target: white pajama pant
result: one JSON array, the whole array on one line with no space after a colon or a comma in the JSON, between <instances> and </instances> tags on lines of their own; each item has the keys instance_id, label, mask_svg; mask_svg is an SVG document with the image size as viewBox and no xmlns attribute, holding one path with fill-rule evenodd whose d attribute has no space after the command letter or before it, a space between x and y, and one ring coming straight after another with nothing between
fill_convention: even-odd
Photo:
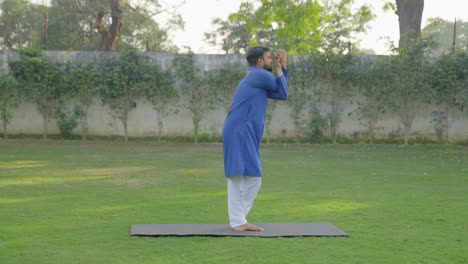
<instances>
[{"instance_id":1,"label":"white pajama pant","mask_svg":"<svg viewBox=\"0 0 468 264\"><path fill-rule=\"evenodd\" d=\"M252 207L257 194L261 186L261 177L237 176L233 176L229 177L226 177L227 181L227 186L228 208L230 226L233 228L248 223L246 218L249 212Z\"/></svg>"}]
</instances>

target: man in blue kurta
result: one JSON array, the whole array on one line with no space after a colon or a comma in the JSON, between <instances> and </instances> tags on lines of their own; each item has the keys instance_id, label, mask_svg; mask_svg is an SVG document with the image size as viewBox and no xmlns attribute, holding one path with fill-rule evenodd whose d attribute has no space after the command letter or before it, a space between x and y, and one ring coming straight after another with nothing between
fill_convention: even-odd
<instances>
[{"instance_id":1,"label":"man in blue kurta","mask_svg":"<svg viewBox=\"0 0 468 264\"><path fill-rule=\"evenodd\" d=\"M269 48L261 46L250 47L247 53L246 58L250 66L247 74L240 82L235 91L232 103L224 124L223 133L224 168L227 181L229 219L231 228L236 231L263 231L262 227L256 226L247 222L246 218L252 206L261 185L262 172L259 149L264 128L264 123L266 114L267 98L279 100L287 100L288 94L287 80L288 76L287 63L287 53L282 49L274 53L274 71L277 76L272 75L273 63Z\"/></svg>"}]
</instances>

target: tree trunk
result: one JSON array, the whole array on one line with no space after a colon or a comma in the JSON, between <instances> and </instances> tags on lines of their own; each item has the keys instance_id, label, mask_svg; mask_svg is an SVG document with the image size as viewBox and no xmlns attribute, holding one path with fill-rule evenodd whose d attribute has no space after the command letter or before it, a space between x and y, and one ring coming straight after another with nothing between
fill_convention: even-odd
<instances>
[{"instance_id":1,"label":"tree trunk","mask_svg":"<svg viewBox=\"0 0 468 264\"><path fill-rule=\"evenodd\" d=\"M49 115L46 111L44 114L43 112L43 139L45 140L47 139L48 129Z\"/></svg>"},{"instance_id":2,"label":"tree trunk","mask_svg":"<svg viewBox=\"0 0 468 264\"><path fill-rule=\"evenodd\" d=\"M43 42L43 47L46 51L47 50L48 42L48 23L49 19L48 14L47 5L44 3L42 14L43 18L43 34L42 38Z\"/></svg>"},{"instance_id":3,"label":"tree trunk","mask_svg":"<svg viewBox=\"0 0 468 264\"><path fill-rule=\"evenodd\" d=\"M8 138L7 131L7 123L5 119L3 121L3 127L4 139L6 140Z\"/></svg>"},{"instance_id":4,"label":"tree trunk","mask_svg":"<svg viewBox=\"0 0 468 264\"><path fill-rule=\"evenodd\" d=\"M396 13L399 19L399 27L400 33L399 48L403 47L407 41L416 39L420 36L421 30L421 25L422 17L424 6L424 0L396 0L396 4L397 8Z\"/></svg>"},{"instance_id":5,"label":"tree trunk","mask_svg":"<svg viewBox=\"0 0 468 264\"><path fill-rule=\"evenodd\" d=\"M111 11L112 24L111 24L110 28L107 28L103 21L104 12L99 12L97 16L97 21L96 23L98 31L101 35L101 42L99 50L102 51L110 51L114 50L116 41L122 29L123 21L123 8L125 4L125 0L109 0Z\"/></svg>"},{"instance_id":6,"label":"tree trunk","mask_svg":"<svg viewBox=\"0 0 468 264\"><path fill-rule=\"evenodd\" d=\"M158 130L158 134L157 139L158 137L158 142L162 141L161 140L161 136L163 127L162 116L161 111L157 111L157 118L158 118L157 122Z\"/></svg>"},{"instance_id":7,"label":"tree trunk","mask_svg":"<svg viewBox=\"0 0 468 264\"><path fill-rule=\"evenodd\" d=\"M275 111L277 104L277 102L275 101L269 101L267 105L267 106L265 125L266 143L268 144L270 143L271 127L270 127L272 119L273 112Z\"/></svg>"},{"instance_id":8,"label":"tree trunk","mask_svg":"<svg viewBox=\"0 0 468 264\"><path fill-rule=\"evenodd\" d=\"M128 133L127 124L127 120L122 120L122 121L124 128L124 141L127 142L128 142Z\"/></svg>"},{"instance_id":9,"label":"tree trunk","mask_svg":"<svg viewBox=\"0 0 468 264\"><path fill-rule=\"evenodd\" d=\"M87 120L88 110L89 106L86 106L84 113L82 125L82 140L85 141L88 134L88 125Z\"/></svg>"},{"instance_id":10,"label":"tree trunk","mask_svg":"<svg viewBox=\"0 0 468 264\"><path fill-rule=\"evenodd\" d=\"M331 105L331 110L329 120L330 118L330 131L332 140L335 145L337 142L338 121L339 106L338 105L338 97L335 85L330 76L329 81L330 79L331 89L330 87L331 93L330 103Z\"/></svg>"},{"instance_id":11,"label":"tree trunk","mask_svg":"<svg viewBox=\"0 0 468 264\"><path fill-rule=\"evenodd\" d=\"M195 119L193 119L194 133L194 142L197 143L198 143L198 134L199 124L199 120Z\"/></svg>"},{"instance_id":12,"label":"tree trunk","mask_svg":"<svg viewBox=\"0 0 468 264\"><path fill-rule=\"evenodd\" d=\"M448 120L449 114L448 116L449 110L449 106L450 105L446 104L445 115L446 119L445 117L445 124L444 122L445 130L445 143L448 144L449 140L449 135Z\"/></svg>"}]
</instances>

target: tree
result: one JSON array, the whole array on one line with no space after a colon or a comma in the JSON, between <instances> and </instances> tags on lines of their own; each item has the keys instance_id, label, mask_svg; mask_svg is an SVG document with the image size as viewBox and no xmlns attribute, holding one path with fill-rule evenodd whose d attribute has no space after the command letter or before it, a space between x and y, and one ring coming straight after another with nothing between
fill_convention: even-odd
<instances>
[{"instance_id":1,"label":"tree","mask_svg":"<svg viewBox=\"0 0 468 264\"><path fill-rule=\"evenodd\" d=\"M202 120L205 113L209 110L214 109L214 99L213 94L206 85L205 73L197 66L193 52L189 49L186 54L180 54L176 56L173 63L176 76L177 76L180 81L178 85L180 90L181 96L185 100L183 104L192 114L193 132L194 142L198 143L199 127L200 121Z\"/></svg>"},{"instance_id":2,"label":"tree","mask_svg":"<svg viewBox=\"0 0 468 264\"><path fill-rule=\"evenodd\" d=\"M312 88L314 87L313 82L313 78L311 74L312 66L314 62L311 60L310 56L306 56L296 61L292 60L290 68L293 73L289 78L288 83L289 93L287 102L291 110L290 115L293 121L297 136L296 141L299 141L300 137L308 134L309 127L307 123L310 119L309 116L310 112L308 111L311 103L313 103Z\"/></svg>"},{"instance_id":3,"label":"tree","mask_svg":"<svg viewBox=\"0 0 468 264\"><path fill-rule=\"evenodd\" d=\"M221 46L222 50L227 54L237 54L246 52L252 38L252 29L255 17L253 4L247 1L241 3L240 7L238 12L230 14L225 22L219 18L212 19L212 23L213 31L205 33L205 41L214 46Z\"/></svg>"},{"instance_id":4,"label":"tree","mask_svg":"<svg viewBox=\"0 0 468 264\"><path fill-rule=\"evenodd\" d=\"M151 75L148 77L149 81L147 85L145 90L146 98L153 106L153 108L156 112L157 116L157 140L160 142L163 128L163 122L164 118L168 116L172 112L176 112L175 106L178 101L178 96L177 91L174 86L174 80L173 76L170 72L162 70L159 65L155 64L150 67L147 74Z\"/></svg>"},{"instance_id":5,"label":"tree","mask_svg":"<svg viewBox=\"0 0 468 264\"><path fill-rule=\"evenodd\" d=\"M399 24L400 37L399 42L399 47L402 48L406 43L410 43L414 40L420 37L421 33L421 26L422 18L424 7L424 0L397 0L391 1L386 1L384 5L384 10L389 11L394 11L397 16L398 16Z\"/></svg>"},{"instance_id":6,"label":"tree","mask_svg":"<svg viewBox=\"0 0 468 264\"><path fill-rule=\"evenodd\" d=\"M325 1L326 4L319 23L320 23L319 31L322 32L322 38L319 44L319 51L322 53L332 52L336 54L344 54L352 52L355 54L354 48L358 42L358 34L366 32L368 28L368 22L372 20L375 17L371 10L370 6L365 4L355 9L353 7L355 0L340 0L339 2Z\"/></svg>"},{"instance_id":7,"label":"tree","mask_svg":"<svg viewBox=\"0 0 468 264\"><path fill-rule=\"evenodd\" d=\"M117 58L110 59L104 63L102 71L103 77L103 84L99 90L100 96L103 104L108 105L112 113L121 121L124 128L124 140L128 142L128 116L130 111L136 108L136 100L144 95L144 90L149 80L148 75L145 71L149 69L150 65L147 57L139 54L135 51L128 51L123 53Z\"/></svg>"},{"instance_id":8,"label":"tree","mask_svg":"<svg viewBox=\"0 0 468 264\"><path fill-rule=\"evenodd\" d=\"M404 134L405 144L408 144L409 136L412 126L414 120L423 103L427 101L427 96L429 96L428 74L428 65L427 54L429 51L430 43L422 38L411 43L406 43L403 47L393 48L394 54L390 57L392 66L391 70L392 78L392 88L390 92L392 95L390 99L391 110L399 115L400 122L404 128Z\"/></svg>"},{"instance_id":9,"label":"tree","mask_svg":"<svg viewBox=\"0 0 468 264\"><path fill-rule=\"evenodd\" d=\"M334 143L336 143L339 127L342 120L343 104L345 100L349 101L352 97L352 88L355 81L356 72L356 59L354 55L350 54L338 54L328 50L327 52L318 54L314 59L315 63L312 75L316 78L317 88L315 91L316 96L320 101L324 101L329 107L329 112L326 114L329 121L330 137Z\"/></svg>"},{"instance_id":10,"label":"tree","mask_svg":"<svg viewBox=\"0 0 468 264\"><path fill-rule=\"evenodd\" d=\"M261 0L261 6L256 10L252 29L255 34L255 38L256 42L269 46L275 49L280 48L286 49L290 55L299 54L309 54L318 50L322 36L320 29L320 25L321 15L324 11L317 1L277 0Z\"/></svg>"},{"instance_id":11,"label":"tree","mask_svg":"<svg viewBox=\"0 0 468 264\"><path fill-rule=\"evenodd\" d=\"M0 4L0 47L10 49L19 49L25 47L26 45L39 44L39 33L41 29L41 24L36 22L41 20L40 10L38 6L30 4L25 0L3 0Z\"/></svg>"},{"instance_id":12,"label":"tree","mask_svg":"<svg viewBox=\"0 0 468 264\"><path fill-rule=\"evenodd\" d=\"M227 115L229 111L235 89L246 73L246 67L242 66L237 63L226 63L221 67L208 71L206 77L210 85L213 89L213 94L217 99L218 104L222 106L225 110Z\"/></svg>"},{"instance_id":13,"label":"tree","mask_svg":"<svg viewBox=\"0 0 468 264\"><path fill-rule=\"evenodd\" d=\"M366 24L373 16L368 5L361 6L355 12L351 11L355 0L342 0L337 3L326 1L324 5L320 5L318 1L308 0L304 1L292 0L259 0L259 7L255 9L253 3L243 3L238 12L230 14L226 22L218 19L212 23L218 27L214 32L206 34L207 41L213 44L220 44L226 53L246 51L246 45L265 45L274 48L282 48L288 50L289 54L310 54L320 51L326 46L336 46L337 42L345 43L347 48L348 43L358 41L353 37L355 33L365 32Z\"/></svg>"},{"instance_id":14,"label":"tree","mask_svg":"<svg viewBox=\"0 0 468 264\"><path fill-rule=\"evenodd\" d=\"M149 49L154 48L155 42L154 43L155 37L159 42L158 35L163 37L162 41L167 40L167 32L173 24L181 28L183 27L183 22L180 16L175 11L174 7L170 8L163 8L159 0L145 0L138 1L134 7L124 0L109 0L110 8L111 24L107 26L104 20L105 13L102 10L97 13L97 21L96 23L98 31L101 36L100 50L105 51L111 51L115 49L116 41L123 29L124 11L125 9L129 9L139 15L147 21L151 21L153 17L163 12L171 12L172 18L168 24L170 25L166 30L162 30L156 23L150 23L151 34L147 34L148 32L143 31L136 27L127 33L133 34L133 32L141 33L146 35L144 39L144 45Z\"/></svg>"},{"instance_id":15,"label":"tree","mask_svg":"<svg viewBox=\"0 0 468 264\"><path fill-rule=\"evenodd\" d=\"M371 144L374 142L375 132L378 128L377 125L380 120L382 115L388 111L388 106L390 101L392 84L391 65L389 60L385 57L380 57L375 59L368 58L367 60L364 60L359 63L359 68L356 89L357 94L359 95L356 99L357 107L353 113L356 113L360 121L364 122Z\"/></svg>"},{"instance_id":16,"label":"tree","mask_svg":"<svg viewBox=\"0 0 468 264\"><path fill-rule=\"evenodd\" d=\"M7 127L11 120L13 116L12 109L18 106L19 98L17 91L18 86L16 80L11 76L7 74L3 74L5 75L0 75L0 116L2 120L3 126L3 133L4 139L8 139Z\"/></svg>"},{"instance_id":17,"label":"tree","mask_svg":"<svg viewBox=\"0 0 468 264\"><path fill-rule=\"evenodd\" d=\"M436 124L441 130L436 131L440 139L444 131L445 141L448 142L449 138L449 128L448 123L450 110L455 107L462 111L467 101L466 102L468 79L468 72L467 68L468 54L466 53L458 52L456 53L443 54L431 65L430 78L430 83L432 88L431 101L442 109L444 111L436 111ZM443 124L439 123L441 117Z\"/></svg>"},{"instance_id":18,"label":"tree","mask_svg":"<svg viewBox=\"0 0 468 264\"><path fill-rule=\"evenodd\" d=\"M75 63L69 66L71 67L69 74L65 77L66 85L69 91L73 93L74 97L78 100L81 111L82 116L81 126L81 130L82 140L85 140L88 135L88 116L89 110L99 92L97 88L98 84L99 84L101 75L99 65L97 62L90 61L85 63ZM74 111L75 113L78 111Z\"/></svg>"},{"instance_id":19,"label":"tree","mask_svg":"<svg viewBox=\"0 0 468 264\"><path fill-rule=\"evenodd\" d=\"M169 32L175 29L183 28L183 21L177 11L178 4L168 5L162 4L160 0L134 0L130 1L118 0L49 0L50 5L39 5L31 3L26 0L4 0L0 5L1 10L0 17L0 45L12 49L18 48L33 44L37 47L45 48L47 43L47 49L60 50L124 50L130 47L148 51L175 51L176 47L171 42L169 38ZM170 18L165 23L156 20L162 13L167 13ZM109 14L111 22L108 24Z\"/></svg>"},{"instance_id":20,"label":"tree","mask_svg":"<svg viewBox=\"0 0 468 264\"><path fill-rule=\"evenodd\" d=\"M460 20L456 21L456 26L453 21L447 21L441 18L428 18L428 24L422 31L422 37L433 40L435 43L435 47L431 51L432 54L439 56L445 53L450 53L456 51L468 51L468 23Z\"/></svg>"},{"instance_id":21,"label":"tree","mask_svg":"<svg viewBox=\"0 0 468 264\"><path fill-rule=\"evenodd\" d=\"M422 16L424 7L424 0L396 0L396 14L398 15L400 32L399 47L403 47L406 43L411 41L420 37L421 29Z\"/></svg>"},{"instance_id":22,"label":"tree","mask_svg":"<svg viewBox=\"0 0 468 264\"><path fill-rule=\"evenodd\" d=\"M271 123L274 111L276 110L278 102L277 100L267 100L267 106L265 120L265 135L266 143L268 144L270 143L271 129Z\"/></svg>"},{"instance_id":23,"label":"tree","mask_svg":"<svg viewBox=\"0 0 468 264\"><path fill-rule=\"evenodd\" d=\"M23 88L23 89L20 93L27 95L36 105L43 118L43 140L47 139L48 129L48 124L53 113L66 91L64 84L63 73L63 64L58 62L49 62L43 57L41 51L33 49L25 49L20 52L20 61L11 61L9 64L12 74L18 81Z\"/></svg>"}]
</instances>

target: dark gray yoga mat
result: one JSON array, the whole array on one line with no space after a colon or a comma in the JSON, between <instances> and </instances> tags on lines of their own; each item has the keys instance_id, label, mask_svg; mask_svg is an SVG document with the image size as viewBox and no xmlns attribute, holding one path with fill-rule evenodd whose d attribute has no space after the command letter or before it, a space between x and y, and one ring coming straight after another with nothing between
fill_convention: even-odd
<instances>
[{"instance_id":1,"label":"dark gray yoga mat","mask_svg":"<svg viewBox=\"0 0 468 264\"><path fill-rule=\"evenodd\" d=\"M230 226L226 224L136 224L131 226L131 235L134 236L242 236L265 237L284 237L307 236L315 236L319 237L334 236L349 236L346 233L329 223L323 222L325 223L256 223L256 225L263 227L266 231L250 231L238 232L231 230Z\"/></svg>"}]
</instances>

